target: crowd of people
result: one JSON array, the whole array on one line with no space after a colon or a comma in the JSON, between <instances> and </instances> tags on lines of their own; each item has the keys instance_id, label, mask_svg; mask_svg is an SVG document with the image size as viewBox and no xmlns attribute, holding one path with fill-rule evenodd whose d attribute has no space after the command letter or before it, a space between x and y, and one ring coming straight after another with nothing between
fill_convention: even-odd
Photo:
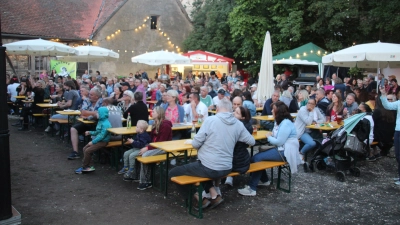
<instances>
[{"instance_id":1,"label":"crowd of people","mask_svg":"<svg viewBox=\"0 0 400 225\"><path fill-rule=\"evenodd\" d=\"M152 148L148 143L181 139L190 137L190 130L172 131L173 124L202 121L202 126L194 138L192 144L198 151L198 161L171 169L170 176L186 175L205 176L216 180L236 170L242 172L247 171L246 167L249 163L268 160L277 161L288 161L294 174L306 153L316 147L315 137L322 134L317 130L306 129L308 125L341 120L363 111L370 121L370 140L379 142L379 148L369 152L367 160L374 161L388 154L393 142L391 137L395 136L396 156L400 166L400 137L394 122L398 105L396 100L400 91L396 78L388 81L380 74L377 82L372 75L363 81L344 77L344 82L335 74L324 80L318 77L314 86L301 86L296 89L288 82L285 74L276 76L274 91L270 99L257 99L257 82L250 84L242 80L241 72L225 74L220 80L214 71L197 75L190 72L184 77L178 71L173 78L163 72L153 80L141 69L134 76L132 72L124 79L101 77L99 70L93 78L87 71L80 77L75 78L58 76L20 77L13 76L8 81L9 101L14 103L10 108L10 113L20 114L20 122L13 124L23 131L29 130L30 115L44 110L36 105L48 99L60 109L80 110L83 118L97 122L96 129L86 123L78 122L72 125L69 133L59 134L71 137L72 150L67 159L80 159L79 142L85 140L84 136L91 136L91 141L83 147L83 164L74 173L91 172L95 170L91 160L91 154L105 146L111 140L117 140L122 137L109 134L107 128L123 126L122 118L130 118L131 125L136 127L137 135L127 141L133 147L123 154L124 167L119 171L125 181L139 181L138 189L143 190L152 187L148 165L138 163L135 158L139 155L144 157L165 153L161 150ZM275 150L270 152L270 146L260 146L260 152L251 157L243 153L246 146L255 144L251 126L255 122L250 118L255 116L257 107L263 107L261 115L273 115L275 122L261 121L260 126L272 132L265 137ZM269 186L269 181L265 171L252 173L248 186L238 190L239 194L249 196L256 196L257 186ZM223 201L218 181L204 183L206 200L198 200L203 202L203 207L216 206ZM23 103L15 96L24 96L33 99L33 103ZM60 130L60 125L54 122L45 131ZM54 114L51 119L68 119L66 115ZM216 110L216 116L210 115L208 110ZM233 185L232 179L227 178L226 184ZM152 125L151 133L146 132L148 125ZM298 113L295 119L289 113ZM300 149L299 140L304 144ZM153 103L146 103L150 99ZM398 178L396 184L400 185ZM188 191L182 187L183 192Z\"/></svg>"}]
</instances>

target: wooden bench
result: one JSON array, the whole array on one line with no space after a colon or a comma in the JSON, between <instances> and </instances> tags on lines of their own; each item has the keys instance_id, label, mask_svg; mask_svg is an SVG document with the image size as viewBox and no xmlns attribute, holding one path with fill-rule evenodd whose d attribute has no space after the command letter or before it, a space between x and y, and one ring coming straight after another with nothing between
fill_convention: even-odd
<instances>
[{"instance_id":1,"label":"wooden bench","mask_svg":"<svg viewBox=\"0 0 400 225\"><path fill-rule=\"evenodd\" d=\"M120 170L118 166L121 153L120 148L121 147L129 145L126 141L123 145L121 140L116 140L118 141L112 141L108 142L108 143L105 148L116 148L116 150L114 151L112 151L111 160L111 167L115 167L116 171Z\"/></svg>"},{"instance_id":2,"label":"wooden bench","mask_svg":"<svg viewBox=\"0 0 400 225\"><path fill-rule=\"evenodd\" d=\"M271 169L271 186L273 183L273 168L278 167L278 174L277 189L281 190L285 192L290 193L291 181L291 173L290 169L289 164L285 162L273 161L260 161L262 162L251 163L249 170L245 173L250 173L260 171L267 169ZM172 177L171 181L180 185L191 185L191 187L187 199L188 201L186 205L188 209L189 214L201 219L203 217L202 212L202 201L198 201L198 213L194 214L192 211L192 198L193 194L192 192L193 186L195 186L200 200L202 197L203 188L201 182L209 181L212 179L208 178L200 177L183 175L183 176ZM283 172L287 176L288 180L288 189L285 189L280 186L281 176ZM237 172L232 172L226 176L236 176L241 175Z\"/></svg>"}]
</instances>

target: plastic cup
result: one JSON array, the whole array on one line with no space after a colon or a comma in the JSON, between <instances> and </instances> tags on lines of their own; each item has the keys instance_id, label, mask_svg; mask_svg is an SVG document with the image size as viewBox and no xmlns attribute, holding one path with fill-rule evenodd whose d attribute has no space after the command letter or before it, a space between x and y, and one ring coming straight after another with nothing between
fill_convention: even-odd
<instances>
[{"instance_id":1,"label":"plastic cup","mask_svg":"<svg viewBox=\"0 0 400 225\"><path fill-rule=\"evenodd\" d=\"M323 133L323 137L324 139L327 138L327 133Z\"/></svg>"},{"instance_id":2,"label":"plastic cup","mask_svg":"<svg viewBox=\"0 0 400 225\"><path fill-rule=\"evenodd\" d=\"M252 135L257 135L257 133L258 129L256 125L253 125L253 131Z\"/></svg>"}]
</instances>

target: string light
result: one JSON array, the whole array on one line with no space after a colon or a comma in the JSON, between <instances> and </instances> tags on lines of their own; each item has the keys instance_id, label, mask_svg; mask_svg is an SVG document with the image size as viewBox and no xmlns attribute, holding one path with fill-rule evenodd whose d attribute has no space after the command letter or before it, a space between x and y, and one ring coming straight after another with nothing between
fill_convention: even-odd
<instances>
[{"instance_id":1,"label":"string light","mask_svg":"<svg viewBox=\"0 0 400 225\"><path fill-rule=\"evenodd\" d=\"M168 47L173 49L169 51L171 51L176 48L179 53L180 48L173 43L172 42L170 37L168 37L167 33L165 33L162 29L157 26L154 29L160 33L160 35L166 37L166 40L169 45L170 46ZM130 29L130 30L134 30L136 32L140 31L143 28L147 27L146 24L146 22L152 17L148 16L147 17L143 19L144 23L135 28ZM114 32L113 32L106 36L105 40L110 40L115 37L117 37L115 36L121 32L121 30L119 29ZM87 39L88 42L93 42L89 39ZM154 26L155 22L152 22L152 26ZM123 51L128 52L128 50L120 50ZM125 31L129 31L127 30L122 30ZM133 53L134 53L133 49L132 52ZM95 43L97 43L96 41ZM119 50L118 51L119 53Z\"/></svg>"}]
</instances>

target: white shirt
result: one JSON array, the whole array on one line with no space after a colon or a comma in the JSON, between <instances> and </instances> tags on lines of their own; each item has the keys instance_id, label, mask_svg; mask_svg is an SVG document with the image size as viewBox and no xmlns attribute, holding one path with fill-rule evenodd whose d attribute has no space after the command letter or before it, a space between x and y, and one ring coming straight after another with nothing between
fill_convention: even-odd
<instances>
[{"instance_id":1,"label":"white shirt","mask_svg":"<svg viewBox=\"0 0 400 225\"><path fill-rule=\"evenodd\" d=\"M17 83L13 83L15 84L9 84L7 87L7 93L11 95L11 101L14 102L16 101L15 95L16 97L18 94L16 90L16 88L21 84Z\"/></svg>"},{"instance_id":2,"label":"white shirt","mask_svg":"<svg viewBox=\"0 0 400 225\"><path fill-rule=\"evenodd\" d=\"M199 114L201 113L203 116L203 122L208 116L208 109L206 105L203 103L201 102L200 101L196 107L196 111L198 115ZM189 120L187 121L193 121L194 115L193 117L193 112L192 112L190 104L189 103L190 108L188 109L189 113ZM185 113L186 115L186 111L185 109Z\"/></svg>"},{"instance_id":3,"label":"white shirt","mask_svg":"<svg viewBox=\"0 0 400 225\"><path fill-rule=\"evenodd\" d=\"M214 97L213 100L213 105L219 105L217 104L221 101L218 96L218 95Z\"/></svg>"}]
</instances>

